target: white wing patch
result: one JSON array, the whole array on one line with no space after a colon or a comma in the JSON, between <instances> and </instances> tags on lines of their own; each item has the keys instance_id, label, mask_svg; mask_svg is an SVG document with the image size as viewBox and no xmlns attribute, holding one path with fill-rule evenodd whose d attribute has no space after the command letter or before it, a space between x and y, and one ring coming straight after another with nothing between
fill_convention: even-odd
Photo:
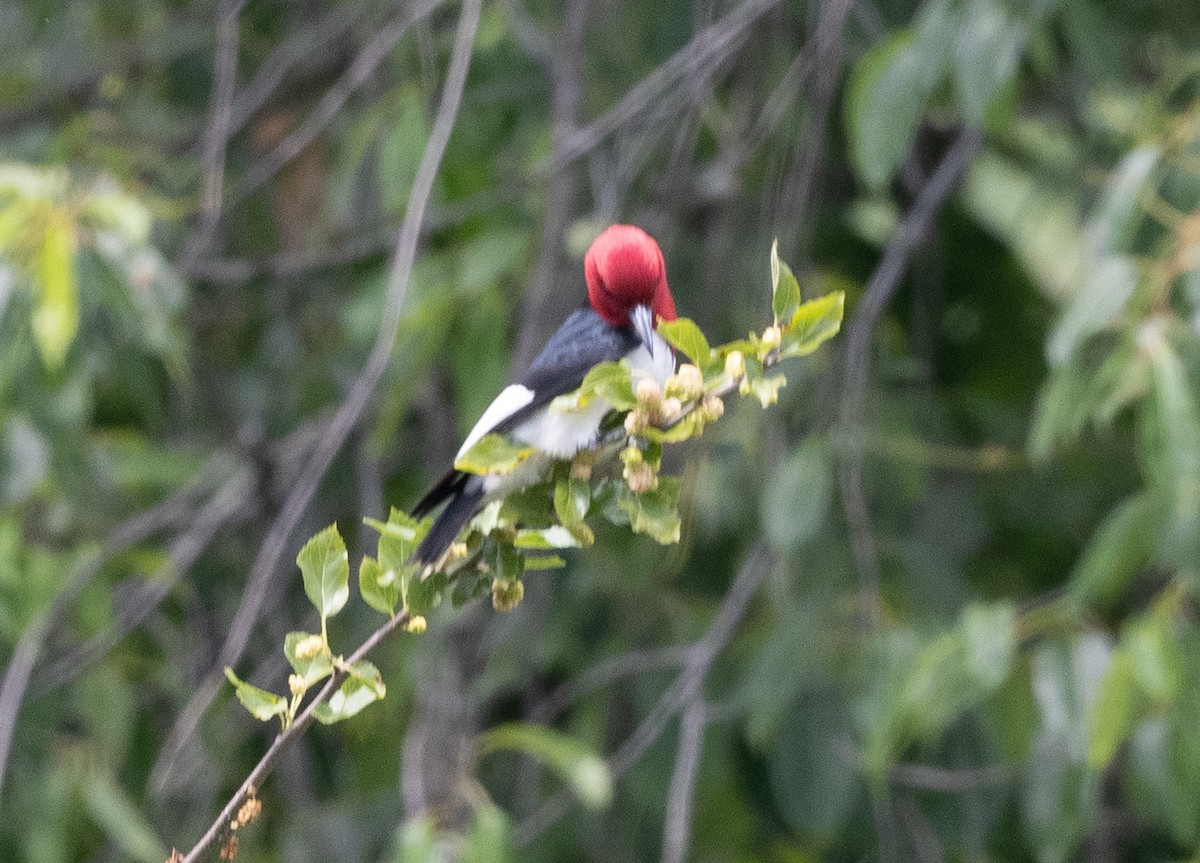
<instances>
[{"instance_id":1,"label":"white wing patch","mask_svg":"<svg viewBox=\"0 0 1200 863\"><path fill-rule=\"evenodd\" d=\"M532 402L535 395L533 391L523 385L513 384L501 391L481 416L466 438L456 456L455 460L461 459L480 439L509 417Z\"/></svg>"},{"instance_id":2,"label":"white wing patch","mask_svg":"<svg viewBox=\"0 0 1200 863\"><path fill-rule=\"evenodd\" d=\"M600 421L611 407L605 400L596 398L585 407L576 409L547 406L513 429L513 437L554 458L569 458L594 444L598 436ZM505 388L488 407L465 440L456 457L460 458L485 435L513 414L533 401L535 393L523 385L515 384ZM636 376L650 376L662 386L675 369L675 357L668 344L656 332L654 357L641 344L627 355Z\"/></svg>"}]
</instances>

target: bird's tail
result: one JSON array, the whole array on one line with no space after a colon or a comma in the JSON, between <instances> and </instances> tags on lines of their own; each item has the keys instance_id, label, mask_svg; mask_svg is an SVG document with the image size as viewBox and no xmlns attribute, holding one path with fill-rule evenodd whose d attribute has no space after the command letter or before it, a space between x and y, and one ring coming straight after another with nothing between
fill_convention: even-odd
<instances>
[{"instance_id":1,"label":"bird's tail","mask_svg":"<svg viewBox=\"0 0 1200 863\"><path fill-rule=\"evenodd\" d=\"M449 502L436 518L429 531L411 555L413 562L425 565L434 563L442 556L465 526L481 510L485 494L481 477L452 470L438 482L414 509L414 516L421 517L445 501Z\"/></svg>"}]
</instances>

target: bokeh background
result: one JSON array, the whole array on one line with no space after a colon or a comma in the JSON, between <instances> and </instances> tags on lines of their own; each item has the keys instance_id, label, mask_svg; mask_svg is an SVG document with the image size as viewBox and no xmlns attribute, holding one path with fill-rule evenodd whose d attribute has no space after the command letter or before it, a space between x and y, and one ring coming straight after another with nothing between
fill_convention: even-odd
<instances>
[{"instance_id":1,"label":"bokeh background","mask_svg":"<svg viewBox=\"0 0 1200 863\"><path fill-rule=\"evenodd\" d=\"M682 543L668 548L609 525L561 571L526 575L524 603L503 615L483 601L437 611L426 635L394 638L375 654L389 697L343 725L312 728L261 790L263 818L240 833L241 861L519 860L674 861L1187 861L1200 850L1200 37L1200 5L1190 0L565 0L250 0L1 0L0 26L0 858L20 862L160 860L195 841L276 733L241 710L221 672L226 664L260 686L285 689L284 633L316 625L292 561L306 537L336 520L357 560L375 541L360 519L411 505L497 390L582 299L581 254L601 226L631 220L660 239L678 306L720 342L770 323L768 253L775 237L808 296L847 291L844 332L812 357L790 363L778 406L730 398L725 419L672 455L667 468L684 476ZM496 753L478 745L490 729L520 719L558 732ZM357 600L336 621L334 646L349 653L379 620ZM448 140L426 203L414 191L440 113Z\"/></svg>"}]
</instances>

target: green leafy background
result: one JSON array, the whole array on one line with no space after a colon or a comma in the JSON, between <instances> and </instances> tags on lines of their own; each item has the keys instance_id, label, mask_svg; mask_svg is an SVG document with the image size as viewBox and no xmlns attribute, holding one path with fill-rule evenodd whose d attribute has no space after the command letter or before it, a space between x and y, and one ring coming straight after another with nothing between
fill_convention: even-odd
<instances>
[{"instance_id":1,"label":"green leafy background","mask_svg":"<svg viewBox=\"0 0 1200 863\"><path fill-rule=\"evenodd\" d=\"M375 340L395 240L445 76L459 6L445 2L401 33L392 1L184 3L157 0L0 0L0 659L11 672L23 637L41 645L19 710L0 801L0 860L159 860L194 841L266 748L276 727L247 715L285 716L289 673L317 683L405 598L430 628L395 638L351 671L338 698L303 739L260 792L263 818L240 831L240 861L672 860L671 829L688 836L685 859L721 861L1190 861L1200 854L1200 9L1189 0L1011 0L485 3L462 107L425 220L395 351L383 380L265 583L247 577L330 414L345 399ZM551 501L574 544L523 577L524 600L506 615L491 610L482 581L444 601L405 564L414 526L403 513L446 466L480 411L582 297L582 251L607 222L636 221L661 239L687 345L715 375L724 359L709 350L793 315L792 273L804 301L844 292L849 331L885 247L950 145L969 126L983 143L914 251L894 297L865 341L866 385L847 383L845 334L810 354L823 315L797 322L779 378L763 377L698 439L667 447L655 499L597 498L564 473ZM205 150L220 37L236 35L221 216L205 240ZM321 112L322 102L393 29L398 34L303 147L266 175L273 150ZM699 749L681 745L686 727L670 710L633 758L623 750L673 691L701 720ZM688 650L726 620L746 565L759 580L717 650ZM581 525L593 505L618 522L652 523L659 540L605 523ZM329 652L300 660L295 645L329 624ZM776 237L787 292L771 297L771 248ZM193 716L202 682L217 673L222 689ZM560 545L534 529L516 538L527 549ZM694 785L678 784L680 753L695 758ZM266 600L251 621L238 611L256 589ZM340 529L300 556L306 540L334 522ZM506 578L517 564L502 554L488 564ZM679 522L654 514L678 495Z\"/></svg>"}]
</instances>

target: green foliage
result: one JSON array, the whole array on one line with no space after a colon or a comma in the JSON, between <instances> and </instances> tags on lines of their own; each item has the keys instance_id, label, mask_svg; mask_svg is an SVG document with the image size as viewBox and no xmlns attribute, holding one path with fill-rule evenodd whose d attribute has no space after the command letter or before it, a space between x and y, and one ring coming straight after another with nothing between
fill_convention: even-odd
<instances>
[{"instance_id":1,"label":"green foliage","mask_svg":"<svg viewBox=\"0 0 1200 863\"><path fill-rule=\"evenodd\" d=\"M604 809L611 803L613 792L611 774L603 761L577 740L547 727L524 723L509 723L492 727L477 738L477 752L482 757L494 752L509 750L527 754L558 773L582 802L591 809Z\"/></svg>"}]
</instances>

